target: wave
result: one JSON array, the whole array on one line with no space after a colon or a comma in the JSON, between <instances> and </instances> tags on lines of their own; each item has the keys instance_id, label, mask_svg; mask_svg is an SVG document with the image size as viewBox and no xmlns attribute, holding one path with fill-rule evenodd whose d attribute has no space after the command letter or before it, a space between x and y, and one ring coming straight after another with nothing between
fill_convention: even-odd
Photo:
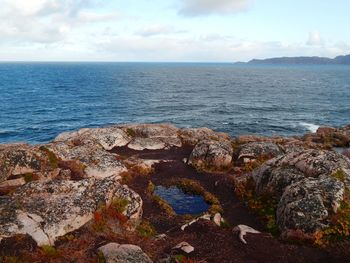
<instances>
[{"instance_id":1,"label":"wave","mask_svg":"<svg viewBox=\"0 0 350 263\"><path fill-rule=\"evenodd\" d=\"M308 130L314 133L315 133L320 126L315 124L303 122L300 122L299 124Z\"/></svg>"}]
</instances>

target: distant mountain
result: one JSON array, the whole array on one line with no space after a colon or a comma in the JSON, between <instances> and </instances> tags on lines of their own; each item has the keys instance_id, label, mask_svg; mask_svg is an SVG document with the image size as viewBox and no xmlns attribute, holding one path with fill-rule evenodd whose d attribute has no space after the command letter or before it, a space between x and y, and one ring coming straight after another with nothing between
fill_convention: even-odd
<instances>
[{"instance_id":1,"label":"distant mountain","mask_svg":"<svg viewBox=\"0 0 350 263\"><path fill-rule=\"evenodd\" d=\"M318 65L324 65L333 64L346 65L350 65L350 55L346 55L344 56L338 56L333 59L324 57L319 57L315 56L311 57L281 57L277 58L261 59L254 59L244 64L253 64L257 65L264 64L297 64Z\"/></svg>"}]
</instances>

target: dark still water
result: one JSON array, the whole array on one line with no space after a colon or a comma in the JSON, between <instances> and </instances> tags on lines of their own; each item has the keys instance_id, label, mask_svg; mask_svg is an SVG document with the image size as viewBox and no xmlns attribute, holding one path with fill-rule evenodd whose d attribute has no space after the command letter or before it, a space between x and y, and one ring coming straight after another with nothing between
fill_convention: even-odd
<instances>
[{"instance_id":1,"label":"dark still water","mask_svg":"<svg viewBox=\"0 0 350 263\"><path fill-rule=\"evenodd\" d=\"M61 132L86 127L102 126L117 123L144 122L152 123L167 122L183 127L192 127L207 126L218 131L228 132L232 135L247 134L258 134L267 135L280 134L287 135L300 134L316 128L318 124L338 126L350 123L350 66L239 66L227 64L134 63L2 63L0 66L0 143L19 141L26 141L34 143L49 141Z\"/></svg>"}]
</instances>

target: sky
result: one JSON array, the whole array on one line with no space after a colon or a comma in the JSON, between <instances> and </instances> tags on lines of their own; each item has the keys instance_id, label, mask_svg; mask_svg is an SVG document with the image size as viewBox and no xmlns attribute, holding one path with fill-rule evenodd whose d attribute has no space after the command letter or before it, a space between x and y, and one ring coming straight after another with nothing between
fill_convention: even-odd
<instances>
[{"instance_id":1,"label":"sky","mask_svg":"<svg viewBox=\"0 0 350 263\"><path fill-rule=\"evenodd\" d=\"M322 56L333 57L344 54L350 54L350 35L348 31L350 23L350 0L344 0L0 0L0 61L127 61L172 62L226 62L247 61L254 58L264 58L284 56Z\"/></svg>"}]
</instances>

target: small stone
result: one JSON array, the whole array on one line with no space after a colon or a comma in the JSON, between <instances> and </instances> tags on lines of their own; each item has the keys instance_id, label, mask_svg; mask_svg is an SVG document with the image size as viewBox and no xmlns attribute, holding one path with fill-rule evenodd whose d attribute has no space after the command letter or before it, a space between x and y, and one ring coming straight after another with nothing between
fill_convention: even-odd
<instances>
[{"instance_id":1,"label":"small stone","mask_svg":"<svg viewBox=\"0 0 350 263\"><path fill-rule=\"evenodd\" d=\"M183 251L188 254L194 251L194 247L189 244L190 243L184 242L182 242L180 243L173 248L174 249L179 249Z\"/></svg>"},{"instance_id":2,"label":"small stone","mask_svg":"<svg viewBox=\"0 0 350 263\"><path fill-rule=\"evenodd\" d=\"M221 226L222 218L222 217L220 213L216 213L214 216L213 220L214 222L217 226Z\"/></svg>"},{"instance_id":3,"label":"small stone","mask_svg":"<svg viewBox=\"0 0 350 263\"><path fill-rule=\"evenodd\" d=\"M238 225L232 230L235 232L239 232L239 237L242 243L247 244L246 239L245 241L244 236L248 233L257 234L262 233L248 226L244 225Z\"/></svg>"}]
</instances>

